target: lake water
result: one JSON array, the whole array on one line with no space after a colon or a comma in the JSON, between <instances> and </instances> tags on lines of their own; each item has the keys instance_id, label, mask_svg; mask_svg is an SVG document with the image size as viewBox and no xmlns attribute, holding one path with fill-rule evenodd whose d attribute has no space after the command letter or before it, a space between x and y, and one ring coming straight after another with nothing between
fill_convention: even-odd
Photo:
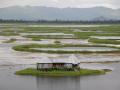
<instances>
[{"instance_id":1,"label":"lake water","mask_svg":"<svg viewBox=\"0 0 120 90\"><path fill-rule=\"evenodd\" d=\"M14 73L17 69L18 70L28 67L28 66L23 65L11 66L0 66L0 90L119 90L120 86L120 63L112 63L114 64L109 64L110 68L111 67L115 69L113 71L108 73L105 75L94 76L90 76L72 77L55 77L57 78L49 77L40 77L28 76L24 76L14 75Z\"/></svg>"},{"instance_id":2,"label":"lake water","mask_svg":"<svg viewBox=\"0 0 120 90\"><path fill-rule=\"evenodd\" d=\"M120 88L120 63L104 64L96 64L95 62L115 61L120 61L120 53L116 54L76 54L76 55L81 62L86 62L86 63L79 65L83 68L96 69L110 69L114 71L108 73L105 75L91 76L71 77L55 77L57 78L49 77L40 77L28 76L24 76L14 75L15 71L30 67L34 67L36 66L31 64L36 64L42 57L46 57L46 56L50 58L66 60L71 55L69 54L64 54L60 55L56 54L38 53L20 52L19 52L12 50L12 46L25 43L36 43L45 44L54 43L55 40L30 41L30 40L19 36L11 37L0 36L0 83L0 90L119 90ZM27 26L32 27L97 27L101 25L98 25L52 25L28 25ZM87 50L98 51L115 50L117 49L110 48L96 47L92 47L78 48L70 47L68 48L62 48L65 50ZM4 30L4 27L6 27L12 30L19 30L18 27L27 27L25 26L27 25L21 25L5 24L6 25L0 24L0 29ZM64 39L60 40L63 43L88 44L88 41L86 40L72 40ZM3 44L2 41L8 40L12 38L16 38L18 39L17 42L16 42L12 44ZM103 39L120 39L119 37L103 37ZM94 64L87 64L87 62L94 62ZM52 33L52 35L55 35L57 33ZM33 35L36 33L32 33ZM49 34L48 32L46 35Z\"/></svg>"},{"instance_id":3,"label":"lake water","mask_svg":"<svg viewBox=\"0 0 120 90\"><path fill-rule=\"evenodd\" d=\"M38 59L41 60L43 56L44 57L49 57L55 59L59 59L61 58L63 60L69 59L67 58L71 55L69 54L55 54L39 53L34 53L24 52L20 52L12 50L12 46L16 45L14 44L0 44L0 65L9 65L24 64L36 64L38 61ZM76 54L76 55L81 62L97 62L112 61L120 61L120 55L119 53L117 54Z\"/></svg>"},{"instance_id":4,"label":"lake water","mask_svg":"<svg viewBox=\"0 0 120 90\"><path fill-rule=\"evenodd\" d=\"M44 44L54 44L55 41L59 41L64 44L89 44L88 40L80 39L42 39L39 41L25 40L18 40L15 42L14 43L28 44L31 43Z\"/></svg>"},{"instance_id":5,"label":"lake water","mask_svg":"<svg viewBox=\"0 0 120 90\"><path fill-rule=\"evenodd\" d=\"M120 40L120 36L91 36L92 38L105 39L116 40Z\"/></svg>"},{"instance_id":6,"label":"lake water","mask_svg":"<svg viewBox=\"0 0 120 90\"><path fill-rule=\"evenodd\" d=\"M69 59L67 58L71 55L69 54L55 54L39 53L34 53L24 52L20 52L12 50L12 46L14 46L14 44L0 44L0 65L9 65L13 64L11 65L22 64L34 64L38 62L38 60L42 60L42 57L49 57L55 59L60 59L64 60ZM117 54L78 54L76 55L81 62L97 62L112 61L120 61L120 55L119 53Z\"/></svg>"},{"instance_id":7,"label":"lake water","mask_svg":"<svg viewBox=\"0 0 120 90\"><path fill-rule=\"evenodd\" d=\"M58 51L56 50L60 51L58 50L63 51L115 51L119 49L117 49L106 47L65 47L63 48L31 48L36 50L40 50L49 51L47 50Z\"/></svg>"}]
</instances>

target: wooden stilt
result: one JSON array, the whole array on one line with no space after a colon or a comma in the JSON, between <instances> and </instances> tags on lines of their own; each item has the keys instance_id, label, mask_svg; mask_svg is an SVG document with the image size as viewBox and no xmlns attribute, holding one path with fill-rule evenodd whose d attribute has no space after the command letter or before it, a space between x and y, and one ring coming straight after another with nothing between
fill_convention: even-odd
<instances>
[{"instance_id":1,"label":"wooden stilt","mask_svg":"<svg viewBox=\"0 0 120 90\"><path fill-rule=\"evenodd\" d=\"M39 70L39 64L37 62L37 70Z\"/></svg>"}]
</instances>

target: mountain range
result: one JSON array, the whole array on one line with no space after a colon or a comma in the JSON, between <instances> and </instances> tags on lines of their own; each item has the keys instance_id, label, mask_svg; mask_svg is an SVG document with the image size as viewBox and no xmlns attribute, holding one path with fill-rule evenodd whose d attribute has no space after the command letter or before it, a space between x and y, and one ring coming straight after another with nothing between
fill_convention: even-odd
<instances>
[{"instance_id":1,"label":"mountain range","mask_svg":"<svg viewBox=\"0 0 120 90\"><path fill-rule=\"evenodd\" d=\"M91 20L120 20L120 9L113 9L104 7L100 7L84 8L63 8L51 7L35 6L14 6L10 7L0 8L0 19L6 19L23 20L84 20L82 21Z\"/></svg>"}]
</instances>

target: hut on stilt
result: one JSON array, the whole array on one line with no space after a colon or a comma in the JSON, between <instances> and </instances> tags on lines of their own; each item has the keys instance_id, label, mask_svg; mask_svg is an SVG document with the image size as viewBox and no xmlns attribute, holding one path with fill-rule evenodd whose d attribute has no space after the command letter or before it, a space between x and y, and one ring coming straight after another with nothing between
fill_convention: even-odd
<instances>
[{"instance_id":1,"label":"hut on stilt","mask_svg":"<svg viewBox=\"0 0 120 90\"><path fill-rule=\"evenodd\" d=\"M40 60L39 61L37 64L37 70L42 70L55 69L63 69L70 70L70 69L75 71L80 68L80 62L77 57L73 54L72 55L68 57L68 58L64 60L60 59L51 59L47 57L44 57Z\"/></svg>"}]
</instances>

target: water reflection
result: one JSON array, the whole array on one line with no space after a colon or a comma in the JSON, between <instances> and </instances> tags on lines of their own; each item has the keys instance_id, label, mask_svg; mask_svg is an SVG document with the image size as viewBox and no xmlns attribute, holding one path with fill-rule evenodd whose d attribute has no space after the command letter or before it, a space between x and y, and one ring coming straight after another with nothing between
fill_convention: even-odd
<instances>
[{"instance_id":1,"label":"water reflection","mask_svg":"<svg viewBox=\"0 0 120 90\"><path fill-rule=\"evenodd\" d=\"M37 85L38 90L80 90L80 77L55 77L57 78L53 77L43 77L39 78L41 77L36 77Z\"/></svg>"}]
</instances>

